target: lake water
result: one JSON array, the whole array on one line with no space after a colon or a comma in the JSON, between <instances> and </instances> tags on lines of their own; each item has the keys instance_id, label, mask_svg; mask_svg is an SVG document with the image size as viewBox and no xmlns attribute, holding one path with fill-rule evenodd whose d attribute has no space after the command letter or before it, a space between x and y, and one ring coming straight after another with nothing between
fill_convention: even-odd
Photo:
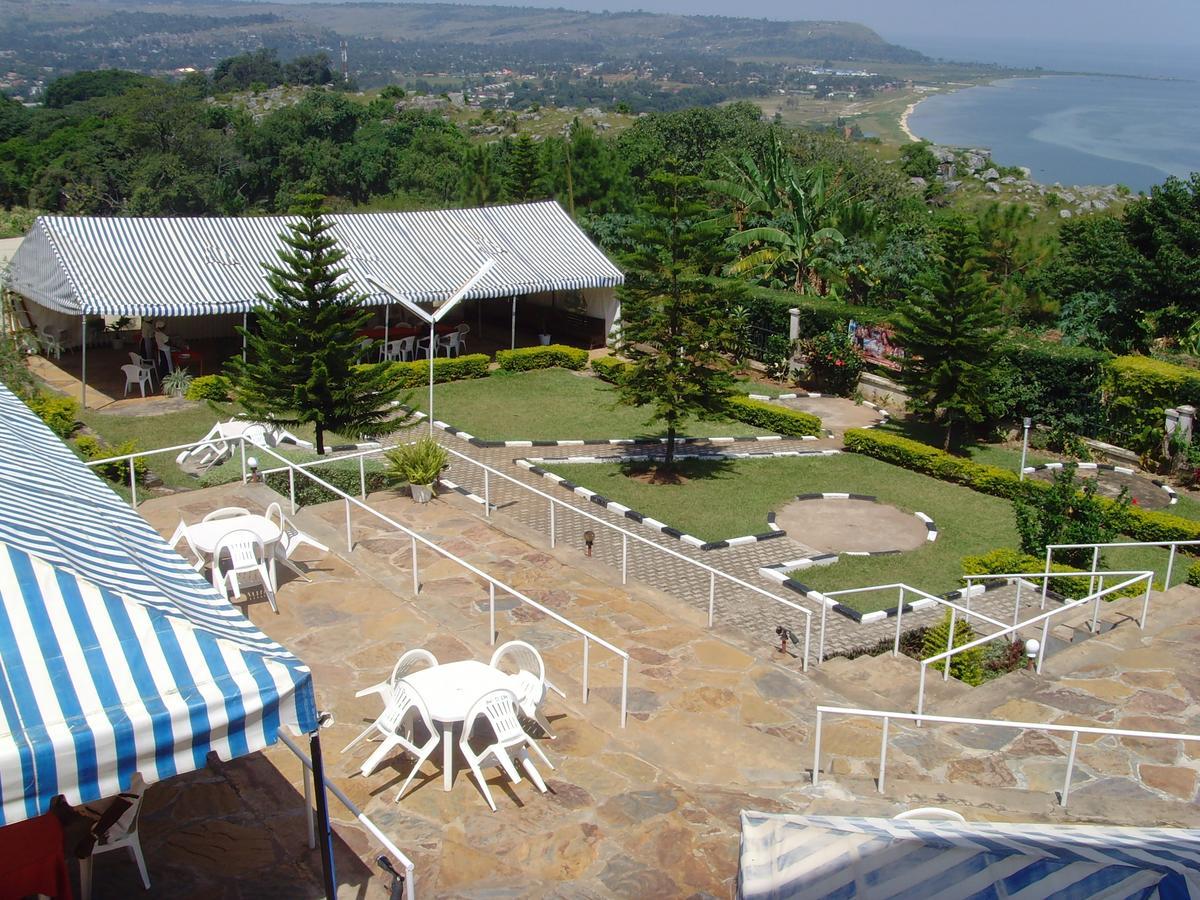
<instances>
[{"instance_id":1,"label":"lake water","mask_svg":"<svg viewBox=\"0 0 1200 900\"><path fill-rule=\"evenodd\" d=\"M908 120L914 134L938 144L990 148L997 163L1028 166L1038 182L1069 185L1121 183L1138 192L1163 181L1169 174L1184 177L1200 168L1200 82L1156 80L1095 76L1052 76L1037 78L1016 78L930 97L919 104Z\"/></svg>"}]
</instances>

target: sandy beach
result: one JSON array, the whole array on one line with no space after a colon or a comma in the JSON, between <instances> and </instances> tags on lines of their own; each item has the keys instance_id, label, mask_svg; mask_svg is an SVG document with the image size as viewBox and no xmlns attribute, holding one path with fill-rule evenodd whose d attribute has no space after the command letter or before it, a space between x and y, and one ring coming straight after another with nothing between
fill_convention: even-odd
<instances>
[{"instance_id":1,"label":"sandy beach","mask_svg":"<svg viewBox=\"0 0 1200 900\"><path fill-rule=\"evenodd\" d=\"M921 139L913 133L908 124L909 117L922 100L917 100L907 106L903 111L899 119L899 129L913 142L919 142Z\"/></svg>"}]
</instances>

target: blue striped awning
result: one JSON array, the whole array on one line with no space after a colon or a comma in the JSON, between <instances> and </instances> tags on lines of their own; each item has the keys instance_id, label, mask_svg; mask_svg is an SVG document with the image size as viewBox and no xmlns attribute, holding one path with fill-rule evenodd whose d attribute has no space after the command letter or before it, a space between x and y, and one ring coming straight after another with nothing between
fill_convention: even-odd
<instances>
[{"instance_id":1,"label":"blue striped awning","mask_svg":"<svg viewBox=\"0 0 1200 900\"><path fill-rule=\"evenodd\" d=\"M227 760L273 744L282 725L309 732L317 726L311 672L295 657L260 631L219 594L28 410L8 389L0 385L0 826L44 813L57 793L76 804L127 790L136 771L149 783L203 767L209 751Z\"/></svg>"},{"instance_id":2,"label":"blue striped awning","mask_svg":"<svg viewBox=\"0 0 1200 900\"><path fill-rule=\"evenodd\" d=\"M43 306L71 315L186 316L243 313L260 305L255 294L267 289L263 264L277 264L282 234L294 217L205 218L136 218L40 216L11 260L10 289ZM410 212L329 215L341 247L346 253L347 280L375 306L392 301L369 281L370 277L418 302L437 302L450 297L489 257L498 260L495 268L465 299L498 298L546 292L616 287L624 277L555 201L511 206Z\"/></svg>"},{"instance_id":3,"label":"blue striped awning","mask_svg":"<svg viewBox=\"0 0 1200 900\"><path fill-rule=\"evenodd\" d=\"M845 898L911 898L915 900L1018 897L1028 900L1043 898L1200 898L1200 831L1183 829L1006 824L778 815L743 811L737 897L763 900Z\"/></svg>"}]
</instances>

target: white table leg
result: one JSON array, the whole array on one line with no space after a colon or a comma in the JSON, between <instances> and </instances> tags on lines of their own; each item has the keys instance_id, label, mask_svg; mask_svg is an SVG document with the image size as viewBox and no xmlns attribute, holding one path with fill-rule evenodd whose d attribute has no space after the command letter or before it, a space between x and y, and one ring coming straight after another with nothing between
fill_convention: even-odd
<instances>
[{"instance_id":1,"label":"white table leg","mask_svg":"<svg viewBox=\"0 0 1200 900\"><path fill-rule=\"evenodd\" d=\"M447 792L452 791L453 779L453 723L447 722L443 724L442 742L443 746L443 789Z\"/></svg>"}]
</instances>

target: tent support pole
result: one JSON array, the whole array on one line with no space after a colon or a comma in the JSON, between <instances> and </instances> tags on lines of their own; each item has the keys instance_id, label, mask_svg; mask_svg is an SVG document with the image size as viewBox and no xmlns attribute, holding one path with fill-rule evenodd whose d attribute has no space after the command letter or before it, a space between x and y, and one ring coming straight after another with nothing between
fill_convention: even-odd
<instances>
[{"instance_id":1,"label":"tent support pole","mask_svg":"<svg viewBox=\"0 0 1200 900\"><path fill-rule=\"evenodd\" d=\"M428 355L429 361L429 378L428 382L429 398L428 416L429 420L429 431L431 438L434 433L434 358L436 347L436 320L430 317L430 331Z\"/></svg>"},{"instance_id":2,"label":"tent support pole","mask_svg":"<svg viewBox=\"0 0 1200 900\"><path fill-rule=\"evenodd\" d=\"M382 361L386 356L388 344L390 340L390 302L385 305L385 334L383 348L380 356Z\"/></svg>"},{"instance_id":3,"label":"tent support pole","mask_svg":"<svg viewBox=\"0 0 1200 900\"><path fill-rule=\"evenodd\" d=\"M81 376L81 408L86 410L86 379L87 347L87 324L86 313L81 316L81 345L82 353Z\"/></svg>"},{"instance_id":4,"label":"tent support pole","mask_svg":"<svg viewBox=\"0 0 1200 900\"><path fill-rule=\"evenodd\" d=\"M517 299L515 295L511 298L511 338L510 349L515 349L516 314L516 307Z\"/></svg>"},{"instance_id":5,"label":"tent support pole","mask_svg":"<svg viewBox=\"0 0 1200 900\"><path fill-rule=\"evenodd\" d=\"M248 313L244 312L243 315L243 335L242 358L243 364L246 360L247 350L247 343L246 330L248 327Z\"/></svg>"},{"instance_id":6,"label":"tent support pole","mask_svg":"<svg viewBox=\"0 0 1200 900\"><path fill-rule=\"evenodd\" d=\"M332 833L329 816L326 785L321 744L318 732L314 731L310 738L310 752L316 791L316 807L315 811L321 851L323 884L327 900L336 900L336 878L334 868L332 840Z\"/></svg>"}]
</instances>

